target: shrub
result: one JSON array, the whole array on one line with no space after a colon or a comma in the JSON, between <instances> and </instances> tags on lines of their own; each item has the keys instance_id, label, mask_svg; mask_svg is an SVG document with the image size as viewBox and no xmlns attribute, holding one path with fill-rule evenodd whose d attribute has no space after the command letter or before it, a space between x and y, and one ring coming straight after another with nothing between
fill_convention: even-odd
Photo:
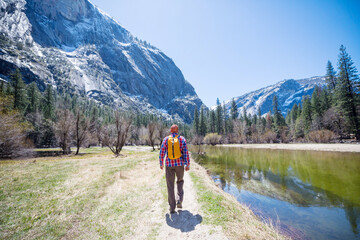
<instances>
[{"instance_id":1,"label":"shrub","mask_svg":"<svg viewBox=\"0 0 360 240\"><path fill-rule=\"evenodd\" d=\"M26 140L26 135L30 128L28 123L23 121L19 112L14 110L7 110L4 106L11 102L11 99L7 98L0 98L0 102L4 104L0 104L0 158L10 158L17 157L30 154L32 152L27 149L32 147L30 142Z\"/></svg>"},{"instance_id":2,"label":"shrub","mask_svg":"<svg viewBox=\"0 0 360 240\"><path fill-rule=\"evenodd\" d=\"M219 144L222 137L222 136L216 133L210 133L205 136L204 141L207 144L211 144L209 145L216 146L214 145Z\"/></svg>"},{"instance_id":3,"label":"shrub","mask_svg":"<svg viewBox=\"0 0 360 240\"><path fill-rule=\"evenodd\" d=\"M200 154L201 148L201 144L202 144L204 139L203 137L199 135L195 135L191 140L191 144L198 146L198 154Z\"/></svg>"},{"instance_id":4,"label":"shrub","mask_svg":"<svg viewBox=\"0 0 360 240\"><path fill-rule=\"evenodd\" d=\"M274 132L270 130L269 130L264 134L263 134L261 138L262 142L268 143L272 143L276 142L277 138L277 133Z\"/></svg>"},{"instance_id":5,"label":"shrub","mask_svg":"<svg viewBox=\"0 0 360 240\"><path fill-rule=\"evenodd\" d=\"M59 144L62 149L64 154L68 154L71 153L71 149L70 149L72 137L71 139L74 129L74 117L72 113L67 109L63 110L64 109L58 109L57 114L58 122L57 120L56 127L56 131L55 131Z\"/></svg>"},{"instance_id":6,"label":"shrub","mask_svg":"<svg viewBox=\"0 0 360 240\"><path fill-rule=\"evenodd\" d=\"M281 128L279 134L280 138L280 142L283 143L289 143L290 141L289 132L289 128L285 126Z\"/></svg>"},{"instance_id":7,"label":"shrub","mask_svg":"<svg viewBox=\"0 0 360 240\"><path fill-rule=\"evenodd\" d=\"M335 137L335 135L332 131L328 130L319 130L317 131L313 131L308 134L308 136L307 136L309 141L317 143L328 143L332 141Z\"/></svg>"},{"instance_id":8,"label":"shrub","mask_svg":"<svg viewBox=\"0 0 360 240\"><path fill-rule=\"evenodd\" d=\"M257 133L253 133L251 136L251 142L254 143L260 143L261 141L261 135Z\"/></svg>"}]
</instances>

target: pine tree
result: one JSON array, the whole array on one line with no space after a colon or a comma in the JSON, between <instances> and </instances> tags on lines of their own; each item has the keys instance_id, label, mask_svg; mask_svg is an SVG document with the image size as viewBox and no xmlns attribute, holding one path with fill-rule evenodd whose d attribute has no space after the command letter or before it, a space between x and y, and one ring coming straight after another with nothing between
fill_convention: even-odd
<instances>
[{"instance_id":1,"label":"pine tree","mask_svg":"<svg viewBox=\"0 0 360 240\"><path fill-rule=\"evenodd\" d=\"M327 89L325 88L323 88L320 94L320 104L321 112L323 113L327 111L331 106L330 97Z\"/></svg>"},{"instance_id":2,"label":"pine tree","mask_svg":"<svg viewBox=\"0 0 360 240\"><path fill-rule=\"evenodd\" d=\"M201 106L200 113L200 134L201 136L205 136L206 134L207 129L206 128L206 121L204 112L204 108L205 107Z\"/></svg>"},{"instance_id":3,"label":"pine tree","mask_svg":"<svg viewBox=\"0 0 360 240\"><path fill-rule=\"evenodd\" d=\"M280 127L285 125L285 121L278 107L278 102L277 97L278 96L274 95L273 100L273 104L274 120L274 124L277 131Z\"/></svg>"},{"instance_id":4,"label":"pine tree","mask_svg":"<svg viewBox=\"0 0 360 240\"><path fill-rule=\"evenodd\" d=\"M297 117L298 109L298 105L295 103L292 108L290 112L290 116L289 119L290 119L288 125L290 129L290 136L291 138L295 137L295 131L296 123L295 125L298 115Z\"/></svg>"},{"instance_id":5,"label":"pine tree","mask_svg":"<svg viewBox=\"0 0 360 240\"><path fill-rule=\"evenodd\" d=\"M301 117L302 112L302 108L300 102L297 109L297 115L296 113L297 117L297 118Z\"/></svg>"},{"instance_id":6,"label":"pine tree","mask_svg":"<svg viewBox=\"0 0 360 240\"><path fill-rule=\"evenodd\" d=\"M225 102L224 101L222 107L223 107L222 111L223 115L223 131L226 135L228 132L228 115L226 109Z\"/></svg>"},{"instance_id":7,"label":"pine tree","mask_svg":"<svg viewBox=\"0 0 360 240\"><path fill-rule=\"evenodd\" d=\"M317 117L322 116L322 113L320 101L320 90L318 86L316 85L312 94L311 100L312 112L314 114L313 118Z\"/></svg>"},{"instance_id":8,"label":"pine tree","mask_svg":"<svg viewBox=\"0 0 360 240\"><path fill-rule=\"evenodd\" d=\"M195 134L199 134L199 118L198 111L197 107L195 107L194 114L193 129L194 127Z\"/></svg>"},{"instance_id":9,"label":"pine tree","mask_svg":"<svg viewBox=\"0 0 360 240\"><path fill-rule=\"evenodd\" d=\"M245 121L246 125L249 126L250 124L250 123L247 113L245 105L243 108L243 112L242 117L243 121Z\"/></svg>"},{"instance_id":10,"label":"pine tree","mask_svg":"<svg viewBox=\"0 0 360 240\"><path fill-rule=\"evenodd\" d=\"M210 112L210 119L209 124L210 122L209 126L210 124L209 129L210 127L210 133L215 133L216 131L216 117L215 112L216 111L212 110Z\"/></svg>"},{"instance_id":11,"label":"pine tree","mask_svg":"<svg viewBox=\"0 0 360 240\"><path fill-rule=\"evenodd\" d=\"M339 61L338 65L339 67L339 72L338 79L335 91L336 91L336 103L340 112L342 112L345 119L348 123L350 127L350 132L355 134L357 140L360 140L360 128L358 116L356 109L357 101L359 78L357 71L355 66L353 66L353 62L350 56L346 51L345 47L342 44L340 48Z\"/></svg>"},{"instance_id":12,"label":"pine tree","mask_svg":"<svg viewBox=\"0 0 360 240\"><path fill-rule=\"evenodd\" d=\"M308 95L307 95L303 97L302 104L302 115L301 115L303 122L304 129L304 133L306 134L310 131L312 120L312 114L311 103L310 99Z\"/></svg>"},{"instance_id":13,"label":"pine tree","mask_svg":"<svg viewBox=\"0 0 360 240\"><path fill-rule=\"evenodd\" d=\"M35 82L32 82L32 83L28 85L27 93L29 102L26 112L29 113L31 113L38 112L40 105L40 101L41 95L39 90Z\"/></svg>"},{"instance_id":14,"label":"pine tree","mask_svg":"<svg viewBox=\"0 0 360 240\"><path fill-rule=\"evenodd\" d=\"M296 103L293 105L290 115L291 113L291 122L294 123L295 123L295 122L297 118L298 109L298 105Z\"/></svg>"},{"instance_id":15,"label":"pine tree","mask_svg":"<svg viewBox=\"0 0 360 240\"><path fill-rule=\"evenodd\" d=\"M71 99L71 110L73 110L73 111L78 108L80 103L79 102L79 98L77 94L76 94L72 96Z\"/></svg>"},{"instance_id":16,"label":"pine tree","mask_svg":"<svg viewBox=\"0 0 360 240\"><path fill-rule=\"evenodd\" d=\"M295 138L300 138L304 137L304 121L302 117L298 117L295 123ZM299 108L300 110L300 107Z\"/></svg>"},{"instance_id":17,"label":"pine tree","mask_svg":"<svg viewBox=\"0 0 360 240\"><path fill-rule=\"evenodd\" d=\"M223 112L220 102L218 98L217 101L218 104L216 108L216 130L218 134L222 134L223 130L223 117L222 110Z\"/></svg>"},{"instance_id":18,"label":"pine tree","mask_svg":"<svg viewBox=\"0 0 360 240\"><path fill-rule=\"evenodd\" d=\"M258 121L258 118L256 114L254 114L251 121L253 125L254 123L256 125Z\"/></svg>"},{"instance_id":19,"label":"pine tree","mask_svg":"<svg viewBox=\"0 0 360 240\"><path fill-rule=\"evenodd\" d=\"M231 107L231 119L235 120L236 119L238 118L239 112L238 114L238 109L235 101L233 97Z\"/></svg>"},{"instance_id":20,"label":"pine tree","mask_svg":"<svg viewBox=\"0 0 360 240\"><path fill-rule=\"evenodd\" d=\"M335 90L336 86L336 72L335 72L331 62L329 61L328 60L327 67L326 80L327 86L330 92L333 92Z\"/></svg>"},{"instance_id":21,"label":"pine tree","mask_svg":"<svg viewBox=\"0 0 360 240\"><path fill-rule=\"evenodd\" d=\"M44 96L43 114L45 119L54 120L55 116L55 110L54 95L52 87L50 84L48 84L45 91Z\"/></svg>"},{"instance_id":22,"label":"pine tree","mask_svg":"<svg viewBox=\"0 0 360 240\"><path fill-rule=\"evenodd\" d=\"M260 107L258 109L258 118L261 119L262 117L262 115Z\"/></svg>"},{"instance_id":23,"label":"pine tree","mask_svg":"<svg viewBox=\"0 0 360 240\"><path fill-rule=\"evenodd\" d=\"M16 69L15 74L14 72L11 76L11 84L13 88L14 92L14 108L19 110L23 112L26 108L28 103L27 102L26 90L26 86L22 79L19 69Z\"/></svg>"},{"instance_id":24,"label":"pine tree","mask_svg":"<svg viewBox=\"0 0 360 240\"><path fill-rule=\"evenodd\" d=\"M5 93L5 82L1 80L0 81L0 96L3 96Z\"/></svg>"},{"instance_id":25,"label":"pine tree","mask_svg":"<svg viewBox=\"0 0 360 240\"><path fill-rule=\"evenodd\" d=\"M286 126L287 124L289 126L291 123L291 112L288 108L287 113L285 119Z\"/></svg>"},{"instance_id":26,"label":"pine tree","mask_svg":"<svg viewBox=\"0 0 360 240\"><path fill-rule=\"evenodd\" d=\"M13 95L13 88L11 83L7 83L9 84L6 84L5 95L10 96L8 95Z\"/></svg>"},{"instance_id":27,"label":"pine tree","mask_svg":"<svg viewBox=\"0 0 360 240\"><path fill-rule=\"evenodd\" d=\"M260 107L258 109L258 120L257 125L256 127L259 134L262 134L263 133L263 129L264 123L263 125L263 120Z\"/></svg>"}]
</instances>

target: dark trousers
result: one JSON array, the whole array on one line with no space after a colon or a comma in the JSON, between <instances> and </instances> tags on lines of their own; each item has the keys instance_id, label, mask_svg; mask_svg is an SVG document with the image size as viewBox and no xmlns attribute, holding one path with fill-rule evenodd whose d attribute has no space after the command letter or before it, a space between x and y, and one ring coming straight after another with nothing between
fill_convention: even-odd
<instances>
[{"instance_id":1,"label":"dark trousers","mask_svg":"<svg viewBox=\"0 0 360 240\"><path fill-rule=\"evenodd\" d=\"M184 179L183 181L184 171L184 166L177 166L173 167L166 167L166 178L168 194L168 202L170 206L170 210L175 210L176 202L177 201L181 202L182 204L184 194L183 189ZM175 176L176 174L177 182L176 180L177 186L177 194L175 199L175 197L174 188Z\"/></svg>"}]
</instances>

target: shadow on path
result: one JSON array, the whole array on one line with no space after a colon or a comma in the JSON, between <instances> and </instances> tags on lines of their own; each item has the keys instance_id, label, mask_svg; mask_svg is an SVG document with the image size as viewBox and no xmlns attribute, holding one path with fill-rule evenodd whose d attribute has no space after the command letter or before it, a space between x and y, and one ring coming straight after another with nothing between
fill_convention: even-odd
<instances>
[{"instance_id":1,"label":"shadow on path","mask_svg":"<svg viewBox=\"0 0 360 240\"><path fill-rule=\"evenodd\" d=\"M194 215L190 212L186 210L182 211L183 210L179 210L177 213L171 214L167 213L166 216L166 221L169 226L181 230L181 232L189 232L194 230L196 225L201 223L202 221L202 216L198 214Z\"/></svg>"}]
</instances>

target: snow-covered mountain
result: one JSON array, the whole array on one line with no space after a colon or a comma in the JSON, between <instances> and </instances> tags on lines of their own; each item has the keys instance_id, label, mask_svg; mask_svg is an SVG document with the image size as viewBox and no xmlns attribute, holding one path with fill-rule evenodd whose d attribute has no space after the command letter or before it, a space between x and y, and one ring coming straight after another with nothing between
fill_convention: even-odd
<instances>
[{"instance_id":1,"label":"snow-covered mountain","mask_svg":"<svg viewBox=\"0 0 360 240\"><path fill-rule=\"evenodd\" d=\"M39 87L43 90L46 83L50 83L59 90L73 91L110 105L146 112L159 113L166 115L179 116L187 122L191 121L195 107L200 107L202 103L191 84L185 80L182 73L172 60L160 50L143 41L137 39L118 23L87 0L0 0L0 77L7 79L10 74L15 68L19 67L26 82L36 81Z\"/></svg>"},{"instance_id":2,"label":"snow-covered mountain","mask_svg":"<svg viewBox=\"0 0 360 240\"><path fill-rule=\"evenodd\" d=\"M293 79L285 80L281 81L273 85L234 98L238 108L240 114L242 113L245 106L247 114L258 114L259 107L263 116L264 115L271 110L273 111L272 107L272 103L274 95L276 95L278 99L278 105L281 112L284 116L287 114L287 111L292 109L293 105L301 103L302 97L305 95L309 95L311 96L313 92L316 85L321 86L321 87L325 86L325 77L313 77L311 78L295 80ZM232 99L225 102L226 109L230 112L231 107Z\"/></svg>"}]
</instances>

